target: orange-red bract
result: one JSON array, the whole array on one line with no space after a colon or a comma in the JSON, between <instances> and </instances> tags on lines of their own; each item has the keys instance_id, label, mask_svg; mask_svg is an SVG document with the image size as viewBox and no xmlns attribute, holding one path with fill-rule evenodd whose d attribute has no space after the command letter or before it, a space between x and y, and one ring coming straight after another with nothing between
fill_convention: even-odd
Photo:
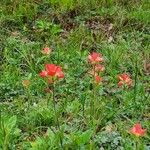
<instances>
[{"instance_id":1,"label":"orange-red bract","mask_svg":"<svg viewBox=\"0 0 150 150\"><path fill-rule=\"evenodd\" d=\"M55 76L56 72L58 66L57 66L54 64L45 64L45 68L47 72L47 74L51 76Z\"/></svg>"},{"instance_id":2,"label":"orange-red bract","mask_svg":"<svg viewBox=\"0 0 150 150\"><path fill-rule=\"evenodd\" d=\"M132 84L132 79L129 77L131 76L125 73L118 75L118 81L119 79L118 86L120 87L124 85L131 86Z\"/></svg>"},{"instance_id":3,"label":"orange-red bract","mask_svg":"<svg viewBox=\"0 0 150 150\"><path fill-rule=\"evenodd\" d=\"M64 74L61 67L58 66L56 72L56 76L59 78L64 78Z\"/></svg>"},{"instance_id":4,"label":"orange-red bract","mask_svg":"<svg viewBox=\"0 0 150 150\"><path fill-rule=\"evenodd\" d=\"M98 85L102 80L103 79L99 76L95 76L95 81Z\"/></svg>"},{"instance_id":5,"label":"orange-red bract","mask_svg":"<svg viewBox=\"0 0 150 150\"><path fill-rule=\"evenodd\" d=\"M40 72L39 75L44 78L45 77L47 76L47 71L44 70Z\"/></svg>"},{"instance_id":6,"label":"orange-red bract","mask_svg":"<svg viewBox=\"0 0 150 150\"><path fill-rule=\"evenodd\" d=\"M105 70L105 67L104 66L100 64L96 64L95 69L96 72L101 72Z\"/></svg>"},{"instance_id":7,"label":"orange-red bract","mask_svg":"<svg viewBox=\"0 0 150 150\"><path fill-rule=\"evenodd\" d=\"M130 133L138 137L143 136L146 134L146 129L142 129L142 127L140 123L136 123L129 131Z\"/></svg>"},{"instance_id":8,"label":"orange-red bract","mask_svg":"<svg viewBox=\"0 0 150 150\"><path fill-rule=\"evenodd\" d=\"M88 59L91 64L95 64L101 62L103 62L103 58L101 54L99 53L94 52L92 53L88 56Z\"/></svg>"},{"instance_id":9,"label":"orange-red bract","mask_svg":"<svg viewBox=\"0 0 150 150\"><path fill-rule=\"evenodd\" d=\"M41 71L39 75L42 77L48 77L49 80L50 78L51 77L64 78L64 72L63 72L61 67L54 64L45 64L45 70Z\"/></svg>"}]
</instances>

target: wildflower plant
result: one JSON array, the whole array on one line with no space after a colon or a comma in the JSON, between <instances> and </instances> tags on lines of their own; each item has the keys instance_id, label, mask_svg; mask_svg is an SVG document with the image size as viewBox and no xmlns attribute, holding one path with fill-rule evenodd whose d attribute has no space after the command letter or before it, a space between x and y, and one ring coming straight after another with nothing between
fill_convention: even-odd
<instances>
[{"instance_id":1,"label":"wildflower plant","mask_svg":"<svg viewBox=\"0 0 150 150\"><path fill-rule=\"evenodd\" d=\"M91 67L90 70L91 68L90 75L91 75L93 79L92 78L93 89L91 101L90 106L91 107L90 110L90 115L92 119L92 115L93 117L95 113L95 107L94 107L96 99L96 86L100 84L102 81L102 76L101 78L100 73L104 71L105 69L105 67L101 64L104 60L103 56L102 55L102 54L94 52L92 53L88 56L88 60Z\"/></svg>"},{"instance_id":2,"label":"wildflower plant","mask_svg":"<svg viewBox=\"0 0 150 150\"><path fill-rule=\"evenodd\" d=\"M63 72L61 67L57 65L53 64L45 64L45 70L43 70L39 73L40 77L45 78L47 82L48 87L49 89L49 85L52 85L52 92L53 106L55 114L55 119L57 123L57 127L59 131L60 132L61 132L60 125L57 113L56 107L55 92L55 88L56 88L55 86L57 81L60 79L64 78L64 72ZM60 143L62 147L62 139L60 135ZM49 98L47 102L47 107L49 107Z\"/></svg>"},{"instance_id":3,"label":"wildflower plant","mask_svg":"<svg viewBox=\"0 0 150 150\"><path fill-rule=\"evenodd\" d=\"M147 129L143 129L140 123L136 123L129 131L130 134L134 135L135 143L136 141L135 148L136 150L140 150L144 148L143 147L140 143L142 143L140 141L140 137L142 137L146 135Z\"/></svg>"},{"instance_id":4,"label":"wildflower plant","mask_svg":"<svg viewBox=\"0 0 150 150\"><path fill-rule=\"evenodd\" d=\"M137 137L144 136L146 133L146 129L142 129L142 127L140 123L136 123L129 131L129 132Z\"/></svg>"},{"instance_id":5,"label":"wildflower plant","mask_svg":"<svg viewBox=\"0 0 150 150\"><path fill-rule=\"evenodd\" d=\"M118 83L119 88L120 87L124 86L124 87L128 86L126 87L131 87L132 85L132 80L129 74L125 73L121 74L119 74L118 77L119 82Z\"/></svg>"},{"instance_id":6,"label":"wildflower plant","mask_svg":"<svg viewBox=\"0 0 150 150\"><path fill-rule=\"evenodd\" d=\"M31 81L28 79L26 79L22 81L22 84L24 88L24 90L27 96L28 101L27 102L27 107L29 111L30 106L31 108L32 102L32 97L30 93L30 89Z\"/></svg>"}]
</instances>

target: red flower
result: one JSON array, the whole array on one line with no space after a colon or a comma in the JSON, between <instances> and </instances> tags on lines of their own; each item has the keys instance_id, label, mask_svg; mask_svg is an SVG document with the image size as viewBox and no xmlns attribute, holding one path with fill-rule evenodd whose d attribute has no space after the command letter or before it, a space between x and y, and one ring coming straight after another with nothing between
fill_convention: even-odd
<instances>
[{"instance_id":1,"label":"red flower","mask_svg":"<svg viewBox=\"0 0 150 150\"><path fill-rule=\"evenodd\" d=\"M40 74L41 77L48 77L48 81L51 81L49 82L53 81L51 77L64 78L64 74L61 67L54 64L46 64L45 66L45 70L41 71Z\"/></svg>"},{"instance_id":2,"label":"red flower","mask_svg":"<svg viewBox=\"0 0 150 150\"><path fill-rule=\"evenodd\" d=\"M89 60L91 64L95 64L99 62L103 62L103 58L101 54L94 52L88 56L88 60Z\"/></svg>"},{"instance_id":3,"label":"red flower","mask_svg":"<svg viewBox=\"0 0 150 150\"><path fill-rule=\"evenodd\" d=\"M119 79L118 86L119 86L128 85L126 86L131 86L132 84L132 80L128 74L124 73L119 75L118 76L118 81Z\"/></svg>"},{"instance_id":4,"label":"red flower","mask_svg":"<svg viewBox=\"0 0 150 150\"><path fill-rule=\"evenodd\" d=\"M101 72L105 70L105 67L103 65L99 64L98 63L95 67L95 71L100 72Z\"/></svg>"},{"instance_id":5,"label":"red flower","mask_svg":"<svg viewBox=\"0 0 150 150\"><path fill-rule=\"evenodd\" d=\"M141 124L139 123L135 124L129 131L132 135L133 134L138 137L140 136L144 136L146 132L146 129L142 129Z\"/></svg>"},{"instance_id":6,"label":"red flower","mask_svg":"<svg viewBox=\"0 0 150 150\"><path fill-rule=\"evenodd\" d=\"M51 49L48 47L46 47L42 49L42 53L48 55L51 53Z\"/></svg>"},{"instance_id":7,"label":"red flower","mask_svg":"<svg viewBox=\"0 0 150 150\"><path fill-rule=\"evenodd\" d=\"M103 79L99 76L95 76L95 81L98 85L102 80Z\"/></svg>"},{"instance_id":8,"label":"red flower","mask_svg":"<svg viewBox=\"0 0 150 150\"><path fill-rule=\"evenodd\" d=\"M38 74L42 77L46 77L47 75L47 71L44 70L42 71Z\"/></svg>"},{"instance_id":9,"label":"red flower","mask_svg":"<svg viewBox=\"0 0 150 150\"><path fill-rule=\"evenodd\" d=\"M64 74L61 67L58 66L56 72L56 76L59 78L64 78Z\"/></svg>"},{"instance_id":10,"label":"red flower","mask_svg":"<svg viewBox=\"0 0 150 150\"><path fill-rule=\"evenodd\" d=\"M57 66L54 64L46 64L45 67L46 70L48 75L53 76L55 76L56 72L58 66Z\"/></svg>"}]
</instances>

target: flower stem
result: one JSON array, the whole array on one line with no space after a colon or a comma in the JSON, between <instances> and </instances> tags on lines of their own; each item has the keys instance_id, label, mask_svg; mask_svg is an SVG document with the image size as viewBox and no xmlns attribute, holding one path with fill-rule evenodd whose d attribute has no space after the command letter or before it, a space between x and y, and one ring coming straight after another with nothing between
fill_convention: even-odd
<instances>
[{"instance_id":1,"label":"flower stem","mask_svg":"<svg viewBox=\"0 0 150 150\"><path fill-rule=\"evenodd\" d=\"M2 130L2 120L1 109L0 112L0 130Z\"/></svg>"},{"instance_id":2,"label":"flower stem","mask_svg":"<svg viewBox=\"0 0 150 150\"><path fill-rule=\"evenodd\" d=\"M136 141L136 146L135 150L139 150L138 141L137 139Z\"/></svg>"},{"instance_id":3,"label":"flower stem","mask_svg":"<svg viewBox=\"0 0 150 150\"><path fill-rule=\"evenodd\" d=\"M95 72L96 65L94 65L93 68L94 72L93 81L93 117L95 114L95 108L96 94L96 88L95 83L96 71Z\"/></svg>"},{"instance_id":4,"label":"flower stem","mask_svg":"<svg viewBox=\"0 0 150 150\"><path fill-rule=\"evenodd\" d=\"M135 79L134 92L134 102L136 102L137 90L137 82L138 72L138 68L137 59L136 59L135 72Z\"/></svg>"},{"instance_id":5,"label":"flower stem","mask_svg":"<svg viewBox=\"0 0 150 150\"><path fill-rule=\"evenodd\" d=\"M55 82L53 82L53 106L55 114L55 118L57 127L60 133L61 133L61 130L58 117L57 114L56 106L55 95ZM60 144L63 150L63 144L62 139L60 134Z\"/></svg>"},{"instance_id":6,"label":"flower stem","mask_svg":"<svg viewBox=\"0 0 150 150\"><path fill-rule=\"evenodd\" d=\"M95 102L95 63L93 66L93 88L92 92L91 105L91 120L93 115L94 117L95 112L94 108Z\"/></svg>"},{"instance_id":7,"label":"flower stem","mask_svg":"<svg viewBox=\"0 0 150 150\"><path fill-rule=\"evenodd\" d=\"M49 107L50 99L51 96L48 92L47 104L47 109ZM50 88L49 83L47 89L50 90Z\"/></svg>"}]
</instances>

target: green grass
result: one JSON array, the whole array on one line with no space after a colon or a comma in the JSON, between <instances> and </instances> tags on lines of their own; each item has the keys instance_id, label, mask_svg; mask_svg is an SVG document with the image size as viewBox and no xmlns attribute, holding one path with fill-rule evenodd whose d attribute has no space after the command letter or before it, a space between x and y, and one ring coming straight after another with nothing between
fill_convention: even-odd
<instances>
[{"instance_id":1,"label":"green grass","mask_svg":"<svg viewBox=\"0 0 150 150\"><path fill-rule=\"evenodd\" d=\"M56 149L75 150L79 149L90 150L104 149L109 150L134 150L132 149L146 150L150 149L150 82L148 65L150 64L149 28L150 18L149 12L150 4L149 0L143 0L139 1L133 0L104 0L100 1L96 0L78 0L78 2L74 0L27 0L26 2L22 0L1 0L0 5L0 68L0 142L0 150L58 150ZM47 83L39 76L39 72L44 69L44 63L53 63L61 66L65 74L65 78L57 83L55 95L56 103L56 113L53 109L53 103L51 94L46 93L44 89L47 87ZM102 53L105 60L104 65L106 70L102 74L103 81L101 85L95 88L93 87L91 78L88 73L90 66L87 61L88 55L94 51ZM118 87L117 75L126 72L130 74L134 84L131 88L123 89ZM141 123L143 128L147 129L147 135L138 139L127 132L137 122ZM46 46L50 47L52 51L50 55L46 56L40 52ZM91 99L95 104L95 115L90 119L90 111ZM29 80L30 84L28 88L23 87L22 80ZM93 89L97 92L94 99L92 95ZM47 108L47 99L51 101ZM60 130L58 127L57 116L59 120ZM62 140L62 146L60 143L60 137Z\"/></svg>"}]
</instances>

